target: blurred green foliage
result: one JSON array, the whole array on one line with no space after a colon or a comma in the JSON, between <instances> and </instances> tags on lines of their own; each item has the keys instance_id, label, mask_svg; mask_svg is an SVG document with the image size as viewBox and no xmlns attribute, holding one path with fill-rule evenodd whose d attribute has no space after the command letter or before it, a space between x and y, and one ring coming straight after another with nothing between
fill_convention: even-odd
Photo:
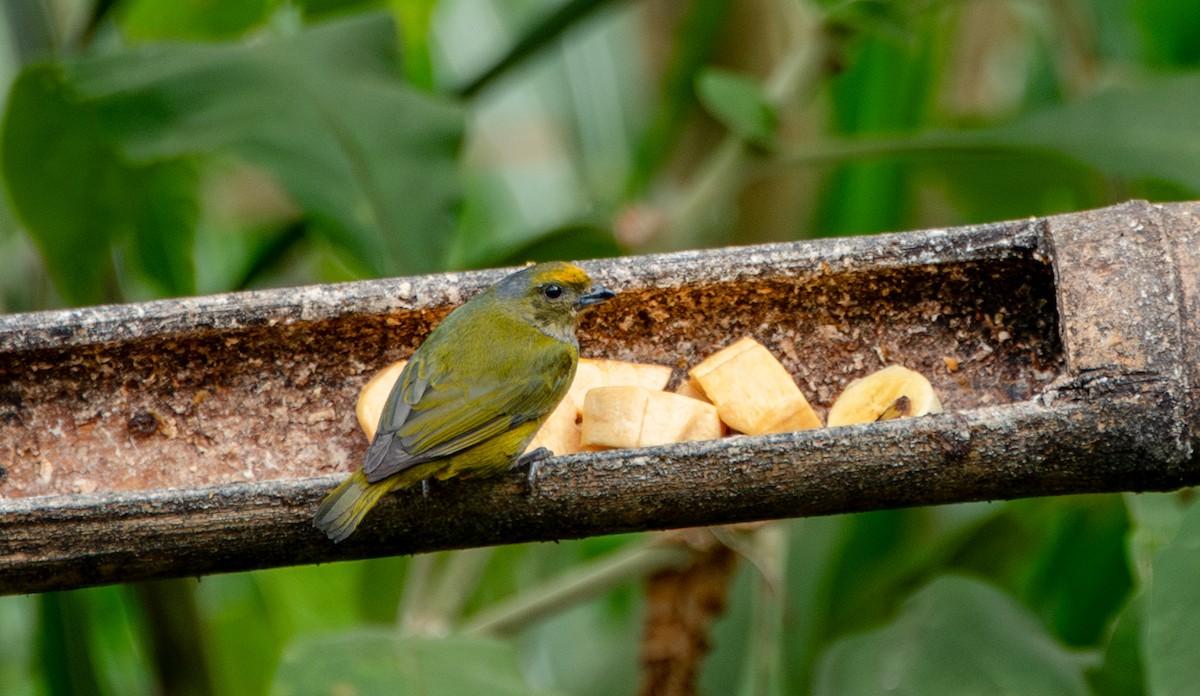
<instances>
[{"instance_id":1,"label":"blurred green foliage","mask_svg":"<svg viewBox=\"0 0 1200 696\"><path fill-rule=\"evenodd\" d=\"M1200 14L1193 0L994 0L905 2L901 0L274 0L167 3L154 0L10 0L0 11L0 180L0 312L565 258L952 225L1089 208L1131 198L1190 199L1200 191ZM1194 648L1200 638L1200 507L1180 495L1091 496L891 511L775 523L751 534L700 681L705 694L1191 694L1200 679ZM636 576L504 636L460 636L471 617L544 592L563 573L647 542L636 535L532 545L0 598L0 694L570 693L582 696L633 692L636 686L641 603Z\"/></svg>"}]
</instances>

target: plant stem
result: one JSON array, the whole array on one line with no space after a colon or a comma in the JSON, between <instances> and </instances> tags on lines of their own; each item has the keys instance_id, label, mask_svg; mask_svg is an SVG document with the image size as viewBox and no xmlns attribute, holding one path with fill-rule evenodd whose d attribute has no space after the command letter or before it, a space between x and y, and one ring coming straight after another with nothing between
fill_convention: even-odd
<instances>
[{"instance_id":1,"label":"plant stem","mask_svg":"<svg viewBox=\"0 0 1200 696\"><path fill-rule=\"evenodd\" d=\"M674 210L657 245L664 248L684 248L704 245L715 228L713 217L738 190L755 151L737 135L730 133L718 144L680 203ZM804 3L787 1L777 3L777 13L786 24L793 49L783 57L764 81L764 91L769 101L777 108L784 106L799 94L807 93L818 78L824 44L820 19L813 8Z\"/></svg>"},{"instance_id":2,"label":"plant stem","mask_svg":"<svg viewBox=\"0 0 1200 696\"><path fill-rule=\"evenodd\" d=\"M549 14L525 33L503 56L471 80L453 90L454 96L464 100L473 97L479 92L531 56L540 51L587 16L610 2L612 0L571 0Z\"/></svg>"},{"instance_id":3,"label":"plant stem","mask_svg":"<svg viewBox=\"0 0 1200 696\"><path fill-rule=\"evenodd\" d=\"M418 554L411 557L400 603L397 623L401 633L408 635L421 633L419 625L421 619L420 615L427 592L426 588L430 585L436 561L442 554Z\"/></svg>"},{"instance_id":4,"label":"plant stem","mask_svg":"<svg viewBox=\"0 0 1200 696\"><path fill-rule=\"evenodd\" d=\"M449 633L455 618L475 588L478 579L492 556L493 550L490 546L436 554L413 556L401 603L399 627L402 634L442 636Z\"/></svg>"},{"instance_id":5,"label":"plant stem","mask_svg":"<svg viewBox=\"0 0 1200 696\"><path fill-rule=\"evenodd\" d=\"M623 549L605 557L576 566L558 576L527 589L511 599L481 612L461 627L461 633L477 635L489 634L498 635L512 634L547 616L596 596L621 583L667 568L684 567L695 554L691 549L678 545L662 545L655 539L633 547Z\"/></svg>"},{"instance_id":6,"label":"plant stem","mask_svg":"<svg viewBox=\"0 0 1200 696\"><path fill-rule=\"evenodd\" d=\"M1004 149L1018 149L1018 145L1007 145L984 131L973 131L954 132L932 131L913 135L890 138L872 138L860 140L831 140L811 147L782 152L763 164L763 168L769 168L804 165L816 165L839 162L850 159L867 159L893 156Z\"/></svg>"},{"instance_id":7,"label":"plant stem","mask_svg":"<svg viewBox=\"0 0 1200 696\"><path fill-rule=\"evenodd\" d=\"M753 531L748 551L754 565L760 572L752 591L753 617L746 647L745 671L739 687L739 696L774 696L782 693L782 650L785 574L788 547L787 540L787 526L779 524L768 524Z\"/></svg>"},{"instance_id":8,"label":"plant stem","mask_svg":"<svg viewBox=\"0 0 1200 696\"><path fill-rule=\"evenodd\" d=\"M429 595L431 617L447 627L451 625L474 590L480 577L493 555L495 547L481 547L451 552L446 560L439 578Z\"/></svg>"}]
</instances>

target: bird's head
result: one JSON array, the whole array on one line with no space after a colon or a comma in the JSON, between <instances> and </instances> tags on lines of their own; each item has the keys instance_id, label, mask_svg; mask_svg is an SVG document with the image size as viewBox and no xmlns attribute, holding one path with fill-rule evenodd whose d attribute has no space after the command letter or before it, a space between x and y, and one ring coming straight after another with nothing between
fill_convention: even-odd
<instances>
[{"instance_id":1,"label":"bird's head","mask_svg":"<svg viewBox=\"0 0 1200 696\"><path fill-rule=\"evenodd\" d=\"M574 331L578 315L591 306L612 299L616 294L601 286L595 285L587 273L577 266L562 262L548 262L527 267L506 277L495 286L498 297L511 303L523 319L532 323L549 335L570 342L574 342Z\"/></svg>"}]
</instances>

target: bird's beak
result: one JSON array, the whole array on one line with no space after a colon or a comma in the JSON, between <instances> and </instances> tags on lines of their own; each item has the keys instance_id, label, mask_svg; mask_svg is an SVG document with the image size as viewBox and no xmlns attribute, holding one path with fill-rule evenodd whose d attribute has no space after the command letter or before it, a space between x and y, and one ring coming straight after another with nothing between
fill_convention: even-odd
<instances>
[{"instance_id":1,"label":"bird's beak","mask_svg":"<svg viewBox=\"0 0 1200 696\"><path fill-rule=\"evenodd\" d=\"M616 296L614 292L602 286L595 286L592 291L580 296L577 303L577 309L581 309L610 300Z\"/></svg>"}]
</instances>

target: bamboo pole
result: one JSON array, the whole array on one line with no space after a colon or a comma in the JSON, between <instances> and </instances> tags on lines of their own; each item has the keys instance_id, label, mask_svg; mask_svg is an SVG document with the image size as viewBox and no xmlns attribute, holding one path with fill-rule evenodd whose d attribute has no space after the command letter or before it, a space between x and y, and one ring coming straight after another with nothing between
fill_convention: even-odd
<instances>
[{"instance_id":1,"label":"bamboo pole","mask_svg":"<svg viewBox=\"0 0 1200 696\"><path fill-rule=\"evenodd\" d=\"M348 542L334 546L310 526L311 515L325 491L360 460L367 445L353 419L355 393L375 370L410 353L441 316L504 272L450 274L0 317L0 593L32 592L106 583L529 541L941 503L1104 491L1167 490L1200 482L1200 205L1131 203L1096 211L966 228L595 261L584 265L620 297L599 307L580 328L583 354L664 363L681 369L747 333L770 346L822 412L846 382L890 362L902 363L929 375L947 407L946 415L862 426L558 457L547 462L535 493L525 494L520 475L432 486L429 497L403 491L388 497Z\"/></svg>"}]
</instances>

